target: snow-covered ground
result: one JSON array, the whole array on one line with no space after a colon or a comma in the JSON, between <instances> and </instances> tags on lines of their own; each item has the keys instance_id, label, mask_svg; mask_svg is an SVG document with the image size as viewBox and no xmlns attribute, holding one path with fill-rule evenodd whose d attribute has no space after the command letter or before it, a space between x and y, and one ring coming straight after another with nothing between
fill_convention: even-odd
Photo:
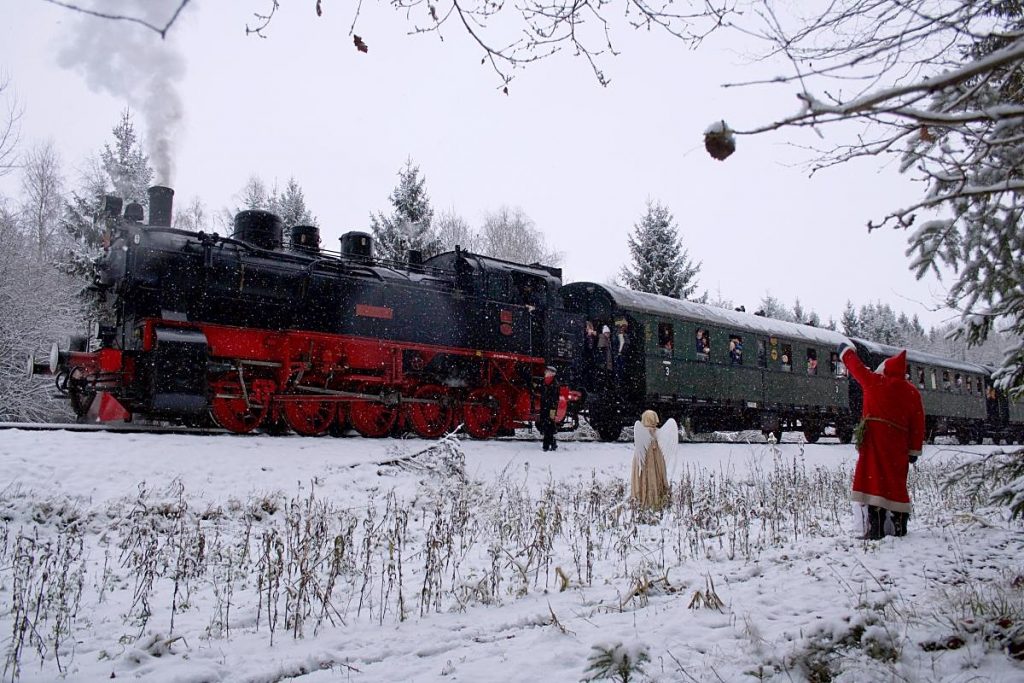
<instances>
[{"instance_id":1,"label":"snow-covered ground","mask_svg":"<svg viewBox=\"0 0 1024 683\"><path fill-rule=\"evenodd\" d=\"M634 510L625 502L631 445L566 440L551 454L534 441L451 442L9 431L0 431L0 635L6 680L42 681L136 678L164 681L581 681L599 648L648 657L633 680L678 681L808 680L1013 681L1024 680L1024 667L1010 652L1024 640L1024 570L1021 529L960 484L943 486L955 462L995 450L990 446L929 446L911 477L916 508L907 538L867 542L854 538L846 494L855 454L851 446L747 443L683 444L668 464L674 495L669 509L658 516Z\"/></svg>"}]
</instances>

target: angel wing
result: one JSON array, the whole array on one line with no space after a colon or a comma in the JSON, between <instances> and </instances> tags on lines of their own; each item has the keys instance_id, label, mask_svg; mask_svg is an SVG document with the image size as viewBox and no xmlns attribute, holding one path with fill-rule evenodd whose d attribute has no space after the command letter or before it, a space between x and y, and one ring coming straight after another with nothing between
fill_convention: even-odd
<instances>
[{"instance_id":1,"label":"angel wing","mask_svg":"<svg viewBox=\"0 0 1024 683\"><path fill-rule=\"evenodd\" d=\"M642 467L646 457L647 452L653 440L651 432L648 428L644 427L640 421L636 421L634 427L634 459L638 465Z\"/></svg>"},{"instance_id":2,"label":"angel wing","mask_svg":"<svg viewBox=\"0 0 1024 683\"><path fill-rule=\"evenodd\" d=\"M674 456L679 443L679 431L677 423L674 419L670 418L665 423L657 432L657 438L658 444L663 456L668 459Z\"/></svg>"}]
</instances>

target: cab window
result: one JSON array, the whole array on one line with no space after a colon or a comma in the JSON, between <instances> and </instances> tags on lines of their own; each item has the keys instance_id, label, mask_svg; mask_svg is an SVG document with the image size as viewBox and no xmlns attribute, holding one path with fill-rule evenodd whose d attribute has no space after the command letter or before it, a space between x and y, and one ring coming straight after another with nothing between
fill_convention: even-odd
<instances>
[{"instance_id":1,"label":"cab window","mask_svg":"<svg viewBox=\"0 0 1024 683\"><path fill-rule=\"evenodd\" d=\"M806 348L806 371L808 375L817 375L818 362L816 349L812 348Z\"/></svg>"},{"instance_id":2,"label":"cab window","mask_svg":"<svg viewBox=\"0 0 1024 683\"><path fill-rule=\"evenodd\" d=\"M759 339L757 342L757 361L758 367L764 368L767 367L767 345L765 340Z\"/></svg>"}]
</instances>

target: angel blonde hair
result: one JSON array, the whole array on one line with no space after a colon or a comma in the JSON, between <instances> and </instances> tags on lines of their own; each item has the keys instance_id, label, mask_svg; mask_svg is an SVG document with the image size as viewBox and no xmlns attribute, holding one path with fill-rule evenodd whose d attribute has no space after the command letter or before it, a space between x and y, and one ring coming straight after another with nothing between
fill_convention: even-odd
<instances>
[{"instance_id":1,"label":"angel blonde hair","mask_svg":"<svg viewBox=\"0 0 1024 683\"><path fill-rule=\"evenodd\" d=\"M644 427L658 427L659 421L659 416L654 410L645 410L641 416L641 422Z\"/></svg>"}]
</instances>

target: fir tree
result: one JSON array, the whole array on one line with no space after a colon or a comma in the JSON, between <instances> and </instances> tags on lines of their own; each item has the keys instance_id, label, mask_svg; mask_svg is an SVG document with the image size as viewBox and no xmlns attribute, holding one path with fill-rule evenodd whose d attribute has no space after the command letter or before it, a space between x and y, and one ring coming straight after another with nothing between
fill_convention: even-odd
<instances>
[{"instance_id":1,"label":"fir tree","mask_svg":"<svg viewBox=\"0 0 1024 683\"><path fill-rule=\"evenodd\" d=\"M148 206L148 189L152 183L154 172L149 163L149 157L143 152L135 131L130 110L125 109L122 113L121 121L113 128L114 145L106 144L100 154L102 166L107 175L114 194L126 202L135 202Z\"/></svg>"},{"instance_id":2,"label":"fir tree","mask_svg":"<svg viewBox=\"0 0 1024 683\"><path fill-rule=\"evenodd\" d=\"M380 258L397 261L405 261L409 249L419 249L426 258L441 252L441 243L432 226L433 212L425 187L426 178L420 176L420 169L408 159L404 168L399 171L399 182L389 197L393 210L390 216L380 212L371 216L371 230L375 239L376 253Z\"/></svg>"},{"instance_id":3,"label":"fir tree","mask_svg":"<svg viewBox=\"0 0 1024 683\"><path fill-rule=\"evenodd\" d=\"M872 341L895 346L905 346L905 338L903 334L896 315L891 306L880 302L876 304L868 304L861 307L859 314L859 335Z\"/></svg>"},{"instance_id":4,"label":"fir tree","mask_svg":"<svg viewBox=\"0 0 1024 683\"><path fill-rule=\"evenodd\" d=\"M70 238L68 248L61 256L62 267L91 283L95 269L95 260L101 253L103 229L95 220L101 209L104 194L112 194L128 202L148 204L148 192L154 173L134 129L131 112L126 109L112 130L113 144L105 143L98 157L90 157L82 174L81 187L70 193L64 204L61 221L63 232Z\"/></svg>"},{"instance_id":5,"label":"fir tree","mask_svg":"<svg viewBox=\"0 0 1024 683\"><path fill-rule=\"evenodd\" d=\"M632 258L632 268L624 266L620 274L626 285L634 290L682 299L689 299L699 286L696 279L702 264L692 262L687 251L682 248L681 241L672 215L664 205L648 200L646 213L634 227L634 233L630 235L628 243Z\"/></svg>"},{"instance_id":6,"label":"fir tree","mask_svg":"<svg viewBox=\"0 0 1024 683\"><path fill-rule=\"evenodd\" d=\"M859 320L857 316L856 310L851 301L848 300L840 320L843 329L843 333L848 336L860 336L861 333Z\"/></svg>"},{"instance_id":7,"label":"fir tree","mask_svg":"<svg viewBox=\"0 0 1024 683\"><path fill-rule=\"evenodd\" d=\"M305 203L303 190L292 176L288 181L283 192L279 196L275 194L271 199L272 209L281 219L287 229L297 225L317 225L317 220L308 209Z\"/></svg>"},{"instance_id":8,"label":"fir tree","mask_svg":"<svg viewBox=\"0 0 1024 683\"><path fill-rule=\"evenodd\" d=\"M794 322L804 324L806 320L805 316L805 312L799 298L797 298L794 303L793 310L793 316Z\"/></svg>"}]
</instances>

